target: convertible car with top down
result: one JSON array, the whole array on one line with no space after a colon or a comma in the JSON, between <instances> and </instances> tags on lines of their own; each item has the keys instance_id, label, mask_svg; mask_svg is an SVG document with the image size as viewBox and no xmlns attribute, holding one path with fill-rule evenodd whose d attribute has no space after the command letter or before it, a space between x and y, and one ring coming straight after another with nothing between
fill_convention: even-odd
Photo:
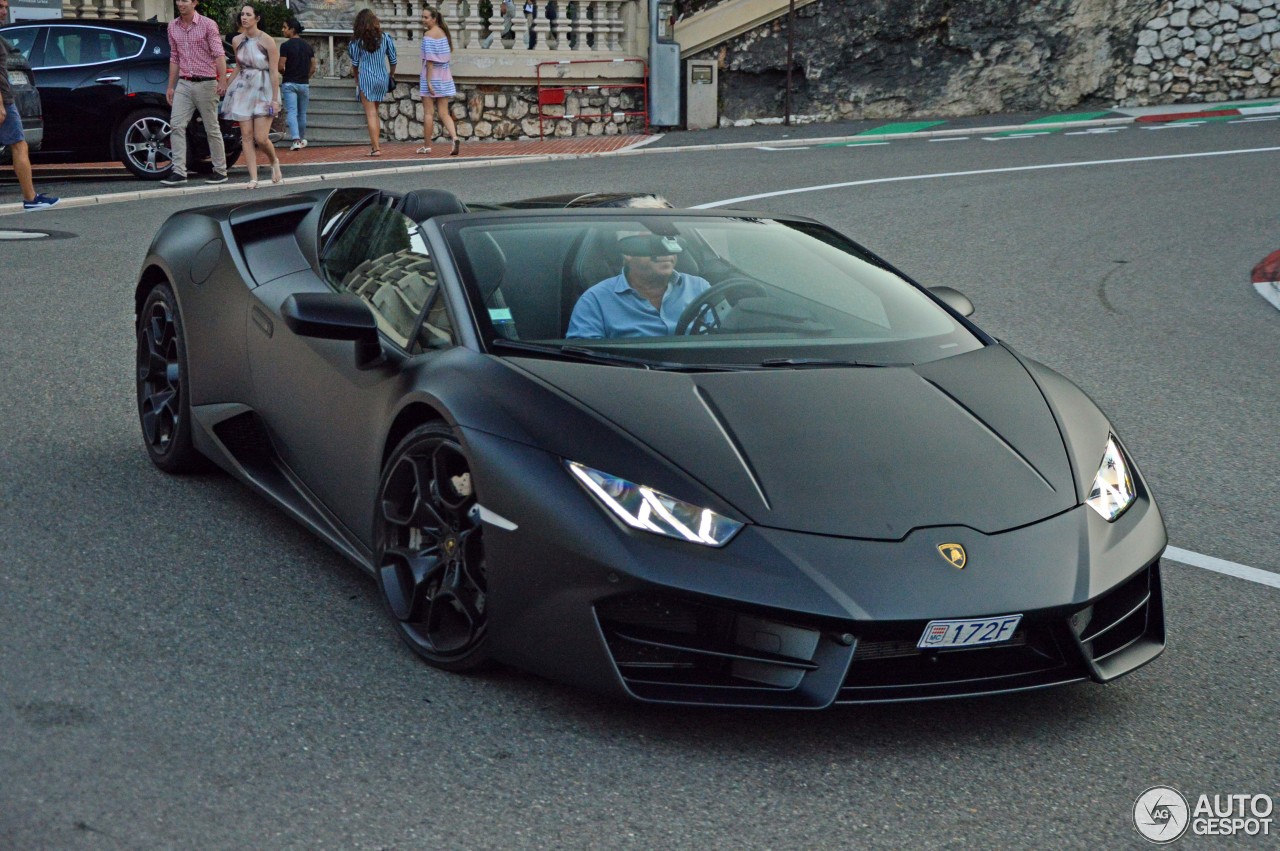
<instances>
[{"instance_id":1,"label":"convertible car with top down","mask_svg":"<svg viewBox=\"0 0 1280 851\"><path fill-rule=\"evenodd\" d=\"M1116 429L1080 388L975 326L972 303L955 289L923 286L845 236L807 218L751 212L561 203L467 205L445 192L338 188L182 211L159 228L136 281L137 399L144 446L157 467L174 474L215 464L257 491L373 576L398 636L432 666L461 673L493 660L610 694L656 703L798 709L1013 692L1081 681L1108 682L1153 660L1165 647L1160 560L1168 539L1155 501ZM607 301L653 320L643 329L584 332L583 303ZM641 269L660 269L658 301L639 294Z\"/></svg>"}]
</instances>

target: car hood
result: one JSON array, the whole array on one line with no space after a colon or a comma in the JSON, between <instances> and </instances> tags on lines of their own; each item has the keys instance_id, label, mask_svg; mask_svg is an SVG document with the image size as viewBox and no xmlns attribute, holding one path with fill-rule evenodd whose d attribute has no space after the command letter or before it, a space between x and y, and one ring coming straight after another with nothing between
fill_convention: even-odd
<instances>
[{"instance_id":1,"label":"car hood","mask_svg":"<svg viewBox=\"0 0 1280 851\"><path fill-rule=\"evenodd\" d=\"M896 541L918 527L964 525L989 534L1039 521L1077 505L1074 477L1057 423L1039 387L1012 353L997 345L915 367L793 369L737 372L677 373L530 359L520 365L660 454L758 524L783 530ZM605 470L624 477L637 475L627 470Z\"/></svg>"}]
</instances>

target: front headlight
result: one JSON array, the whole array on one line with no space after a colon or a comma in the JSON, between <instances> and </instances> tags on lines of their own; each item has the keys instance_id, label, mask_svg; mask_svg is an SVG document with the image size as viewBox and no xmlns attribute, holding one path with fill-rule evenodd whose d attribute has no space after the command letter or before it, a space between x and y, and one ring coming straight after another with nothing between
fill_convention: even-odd
<instances>
[{"instance_id":1,"label":"front headlight","mask_svg":"<svg viewBox=\"0 0 1280 851\"><path fill-rule=\"evenodd\" d=\"M1086 503L1108 521L1114 521L1131 505L1137 495L1127 462L1114 435L1109 435L1100 467L1095 477Z\"/></svg>"},{"instance_id":2,"label":"front headlight","mask_svg":"<svg viewBox=\"0 0 1280 851\"><path fill-rule=\"evenodd\" d=\"M729 542L743 524L712 511L674 498L645 486L566 460L566 468L604 508L630 527L698 544L719 547Z\"/></svg>"}]
</instances>

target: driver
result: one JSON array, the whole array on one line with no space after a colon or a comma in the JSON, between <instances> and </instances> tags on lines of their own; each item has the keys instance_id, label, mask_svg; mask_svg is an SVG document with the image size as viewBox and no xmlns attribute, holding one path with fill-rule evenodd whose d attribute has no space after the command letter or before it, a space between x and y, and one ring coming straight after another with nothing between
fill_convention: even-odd
<instances>
[{"instance_id":1,"label":"driver","mask_svg":"<svg viewBox=\"0 0 1280 851\"><path fill-rule=\"evenodd\" d=\"M704 278L676 271L676 255L684 251L676 238L647 233L621 237L617 244L623 258L623 272L591 286L575 304L566 334L567 338L604 338L673 335L680 317L685 308L711 287Z\"/></svg>"}]
</instances>

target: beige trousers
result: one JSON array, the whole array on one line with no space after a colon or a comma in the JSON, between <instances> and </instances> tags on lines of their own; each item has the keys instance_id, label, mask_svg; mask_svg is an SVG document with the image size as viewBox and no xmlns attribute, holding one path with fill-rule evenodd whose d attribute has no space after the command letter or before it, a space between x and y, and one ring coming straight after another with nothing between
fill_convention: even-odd
<instances>
[{"instance_id":1,"label":"beige trousers","mask_svg":"<svg viewBox=\"0 0 1280 851\"><path fill-rule=\"evenodd\" d=\"M215 81L194 82L186 80L178 80L174 94L170 120L171 132L170 142L174 176L185 176L187 172L187 146L186 129L193 115L198 112L202 119L209 145L214 171L224 175L227 171L225 148L218 120L218 110L219 100Z\"/></svg>"}]
</instances>

